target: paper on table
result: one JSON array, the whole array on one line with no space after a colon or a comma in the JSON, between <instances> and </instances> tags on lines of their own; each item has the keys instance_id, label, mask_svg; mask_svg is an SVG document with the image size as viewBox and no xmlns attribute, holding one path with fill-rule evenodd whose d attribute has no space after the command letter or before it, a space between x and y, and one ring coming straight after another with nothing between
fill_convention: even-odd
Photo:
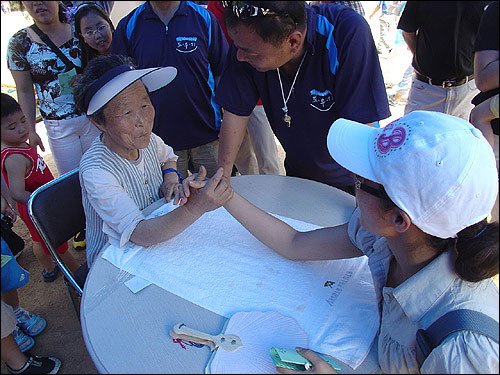
<instances>
[{"instance_id":1,"label":"paper on table","mask_svg":"<svg viewBox=\"0 0 500 375\"><path fill-rule=\"evenodd\" d=\"M144 279L138 276L135 276L130 279L124 283L133 293L137 293L148 286L151 285L151 282Z\"/></svg>"},{"instance_id":2,"label":"paper on table","mask_svg":"<svg viewBox=\"0 0 500 375\"><path fill-rule=\"evenodd\" d=\"M355 369L367 355L378 328L379 321L376 298L366 257L334 261L293 261L285 259L258 241L223 208L205 214L182 233L166 242L145 249L129 242L123 249L111 246L104 250L103 257L119 268L153 283L189 301L228 318L238 311L275 311L296 319L310 337L309 347L316 351L331 355ZM316 225L278 216L297 230L304 231L319 228ZM176 208L171 202L157 209L149 217L157 217Z\"/></svg>"}]
</instances>

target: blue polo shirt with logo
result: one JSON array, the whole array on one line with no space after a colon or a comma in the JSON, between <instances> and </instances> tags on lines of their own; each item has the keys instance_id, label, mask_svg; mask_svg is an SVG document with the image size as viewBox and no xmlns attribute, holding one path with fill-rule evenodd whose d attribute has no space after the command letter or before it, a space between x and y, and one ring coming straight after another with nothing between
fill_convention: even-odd
<instances>
[{"instance_id":1,"label":"blue polo shirt with logo","mask_svg":"<svg viewBox=\"0 0 500 375\"><path fill-rule=\"evenodd\" d=\"M167 86L150 94L156 113L153 131L175 150L184 150L200 146L218 139L221 117L220 107L215 103L215 78L221 75L222 67L228 52L227 41L215 17L207 10L189 1L182 1L167 26L161 20L154 12L148 2L143 3L120 21L113 36L110 54L120 54L132 57L139 68L145 68L165 66L177 67L177 77Z\"/></svg>"},{"instance_id":2,"label":"blue polo shirt with logo","mask_svg":"<svg viewBox=\"0 0 500 375\"><path fill-rule=\"evenodd\" d=\"M283 101L277 71L258 72L249 63L236 61L237 49L231 44L227 64L216 92L216 102L227 111L240 116L249 116L260 96L270 124L286 153L285 166L287 175L310 179L334 186L353 185L352 174L335 162L329 154L326 143L327 133L332 123L340 117L364 123L374 122L389 117L390 113L380 64L370 29L364 18L349 8L332 4L324 4L306 8L307 16L306 56L287 104L288 112L292 119L290 129L283 120ZM280 69L285 99L292 83Z\"/></svg>"}]
</instances>

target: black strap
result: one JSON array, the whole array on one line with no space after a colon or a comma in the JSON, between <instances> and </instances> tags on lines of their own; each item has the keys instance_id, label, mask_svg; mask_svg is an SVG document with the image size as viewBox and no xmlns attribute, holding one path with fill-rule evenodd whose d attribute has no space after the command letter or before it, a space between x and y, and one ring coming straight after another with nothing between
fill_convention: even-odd
<instances>
[{"instance_id":1,"label":"black strap","mask_svg":"<svg viewBox=\"0 0 500 375\"><path fill-rule=\"evenodd\" d=\"M74 68L79 72L79 68L75 66L73 62L71 62L68 58L52 41L47 34L46 34L35 24L34 24L29 27L33 30L33 31L37 33L37 34L43 42L47 44L52 51L61 59L66 66L68 71Z\"/></svg>"},{"instance_id":2,"label":"black strap","mask_svg":"<svg viewBox=\"0 0 500 375\"><path fill-rule=\"evenodd\" d=\"M466 309L459 309L448 312L432 324L427 330L419 329L416 335L417 360L421 366L430 353L443 342L443 340L451 334L461 331L472 331L488 337L498 343L499 341L499 323L492 318L480 312Z\"/></svg>"}]
</instances>

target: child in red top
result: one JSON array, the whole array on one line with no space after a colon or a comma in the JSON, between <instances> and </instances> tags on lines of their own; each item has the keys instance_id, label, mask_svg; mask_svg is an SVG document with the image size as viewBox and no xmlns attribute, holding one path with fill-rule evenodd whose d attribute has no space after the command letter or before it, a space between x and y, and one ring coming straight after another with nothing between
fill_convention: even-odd
<instances>
[{"instance_id":1,"label":"child in red top","mask_svg":"<svg viewBox=\"0 0 500 375\"><path fill-rule=\"evenodd\" d=\"M32 238L34 255L43 267L43 273L44 281L53 281L58 273L47 249L28 216L26 205L31 194L37 188L54 179L53 175L42 158L37 154L36 147L31 147L27 142L29 130L23 113L17 101L9 95L1 93L1 169L13 198L17 203L19 214L27 226ZM74 274L80 265L68 251L68 245L65 243L56 249L64 262Z\"/></svg>"}]
</instances>

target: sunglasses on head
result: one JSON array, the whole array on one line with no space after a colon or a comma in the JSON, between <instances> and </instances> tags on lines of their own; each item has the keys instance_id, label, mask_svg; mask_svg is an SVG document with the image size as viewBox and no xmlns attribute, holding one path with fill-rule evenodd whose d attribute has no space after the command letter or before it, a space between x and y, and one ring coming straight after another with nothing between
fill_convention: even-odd
<instances>
[{"instance_id":1,"label":"sunglasses on head","mask_svg":"<svg viewBox=\"0 0 500 375\"><path fill-rule=\"evenodd\" d=\"M377 197L381 199L390 199L385 191L385 189L381 188L377 188L370 186L365 183L364 178L355 174L354 176L355 186L355 190L362 190L369 194Z\"/></svg>"},{"instance_id":2,"label":"sunglasses on head","mask_svg":"<svg viewBox=\"0 0 500 375\"><path fill-rule=\"evenodd\" d=\"M222 6L225 8L231 8L234 15L238 18L242 20L257 16L274 15L280 16L289 17L295 21L290 15L286 14L279 13L267 8L260 7L245 3L244 1L221 1Z\"/></svg>"}]
</instances>

